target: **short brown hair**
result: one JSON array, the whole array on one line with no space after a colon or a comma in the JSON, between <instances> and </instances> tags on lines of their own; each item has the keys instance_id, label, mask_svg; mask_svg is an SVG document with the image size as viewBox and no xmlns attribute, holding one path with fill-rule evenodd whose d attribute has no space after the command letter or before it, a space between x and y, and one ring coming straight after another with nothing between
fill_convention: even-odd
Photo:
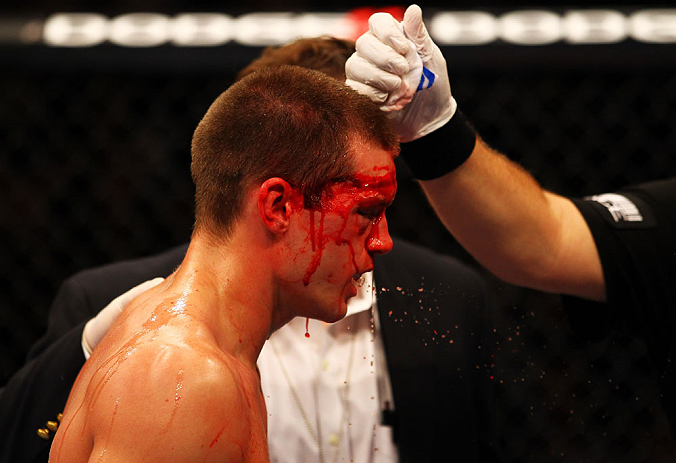
<instances>
[{"instance_id":1,"label":"short brown hair","mask_svg":"<svg viewBox=\"0 0 676 463\"><path fill-rule=\"evenodd\" d=\"M345 80L345 64L347 60L355 51L355 45L352 41L326 36L311 38L302 38L281 46L271 46L264 49L260 57L255 60L237 74L236 80L238 80L258 70L272 66L287 65L294 65L317 70L339 80Z\"/></svg>"},{"instance_id":2,"label":"short brown hair","mask_svg":"<svg viewBox=\"0 0 676 463\"><path fill-rule=\"evenodd\" d=\"M305 197L306 206L314 203L328 183L345 178L354 172L349 149L355 141L367 142L397 154L398 142L386 116L369 98L359 94L341 82L320 72L295 66L275 66L254 73L237 82L215 100L195 130L192 143L192 174L196 187L196 231L205 226L221 236L227 236L240 213L245 190L253 184L274 177L284 178Z\"/></svg>"}]
</instances>

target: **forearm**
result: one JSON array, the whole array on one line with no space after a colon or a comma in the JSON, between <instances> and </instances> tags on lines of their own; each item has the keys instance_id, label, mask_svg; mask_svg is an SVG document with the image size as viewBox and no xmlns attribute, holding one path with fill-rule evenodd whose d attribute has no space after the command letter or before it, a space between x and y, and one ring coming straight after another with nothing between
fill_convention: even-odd
<instances>
[{"instance_id":1,"label":"forearm","mask_svg":"<svg viewBox=\"0 0 676 463\"><path fill-rule=\"evenodd\" d=\"M546 265L542 260L551 257L551 249L556 238L556 227L552 226L553 216L545 193L529 174L500 154L493 151L478 138L471 157L456 169L441 177L433 180L421 181L421 185L432 205L446 227L475 258L500 277L511 280L517 277L516 272L525 273L532 267Z\"/></svg>"},{"instance_id":2,"label":"forearm","mask_svg":"<svg viewBox=\"0 0 676 463\"><path fill-rule=\"evenodd\" d=\"M499 277L509 282L542 290L568 293L596 299L603 299L602 274L591 235L578 211L569 200L545 191L523 168L493 150L478 137L470 157L457 168L437 179L421 181L422 187L443 223L459 242L484 266ZM590 274L581 275L579 265L588 265ZM580 246L580 249L571 249L571 245Z\"/></svg>"},{"instance_id":3,"label":"forearm","mask_svg":"<svg viewBox=\"0 0 676 463\"><path fill-rule=\"evenodd\" d=\"M409 42L414 45L423 65L437 76L433 85L416 93L403 108L392 113L391 118L402 142L402 154L415 178L419 179L425 192L443 223L466 249L481 263L500 277L510 282L538 289L603 300L605 291L602 268L591 232L581 214L570 200L544 191L528 173L502 155L492 150L480 140L460 112L452 96L444 57L427 32L419 6L412 5L406 10L402 24L383 13L374 14L369 21L369 30L356 42L356 52L346 63L347 83L360 92L381 103L383 96L396 97L399 88L406 85L407 70L403 57L407 50L402 44Z\"/></svg>"}]
</instances>

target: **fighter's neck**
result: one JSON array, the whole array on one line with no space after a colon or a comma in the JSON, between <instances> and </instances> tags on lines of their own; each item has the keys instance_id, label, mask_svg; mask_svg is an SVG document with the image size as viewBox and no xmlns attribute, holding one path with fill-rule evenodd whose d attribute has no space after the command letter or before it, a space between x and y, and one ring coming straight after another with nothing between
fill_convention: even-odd
<instances>
[{"instance_id":1,"label":"fighter's neck","mask_svg":"<svg viewBox=\"0 0 676 463\"><path fill-rule=\"evenodd\" d=\"M241 244L229 246L217 245L207 239L193 238L185 258L181 265L168 281L172 291L185 295L188 304L200 313L200 318L204 320L221 349L254 364L265 341L276 327L274 300L274 284L269 275L261 266L261 256Z\"/></svg>"}]
</instances>

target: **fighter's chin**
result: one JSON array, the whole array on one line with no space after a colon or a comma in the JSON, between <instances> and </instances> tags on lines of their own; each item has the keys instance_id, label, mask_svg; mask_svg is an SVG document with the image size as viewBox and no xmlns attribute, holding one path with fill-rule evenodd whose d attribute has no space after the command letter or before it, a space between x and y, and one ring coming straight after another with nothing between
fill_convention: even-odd
<instances>
[{"instance_id":1,"label":"fighter's chin","mask_svg":"<svg viewBox=\"0 0 676 463\"><path fill-rule=\"evenodd\" d=\"M347 286L347 289L345 299L346 304L348 302L347 301L353 297L357 296L358 292L359 292L359 288L363 282L360 280L354 279L351 279Z\"/></svg>"},{"instance_id":2,"label":"fighter's chin","mask_svg":"<svg viewBox=\"0 0 676 463\"><path fill-rule=\"evenodd\" d=\"M342 300L339 303L337 309L334 305L334 309L329 311L328 310L322 313L320 319L319 317L315 317L326 323L333 323L339 321L345 317L347 313L347 303Z\"/></svg>"},{"instance_id":3,"label":"fighter's chin","mask_svg":"<svg viewBox=\"0 0 676 463\"><path fill-rule=\"evenodd\" d=\"M338 302L338 308L333 312L326 314L328 319L324 319L325 322L332 323L338 321L342 319L346 316L347 312L348 301L353 297L357 295L357 290L354 285L350 283L347 286L341 298Z\"/></svg>"}]
</instances>

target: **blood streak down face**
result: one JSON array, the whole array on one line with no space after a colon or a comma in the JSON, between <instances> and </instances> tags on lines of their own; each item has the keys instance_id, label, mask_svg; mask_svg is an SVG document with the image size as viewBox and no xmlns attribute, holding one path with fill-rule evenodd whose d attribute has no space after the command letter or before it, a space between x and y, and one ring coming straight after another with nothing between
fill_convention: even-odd
<instances>
[{"instance_id":1,"label":"blood streak down face","mask_svg":"<svg viewBox=\"0 0 676 463\"><path fill-rule=\"evenodd\" d=\"M373 255L388 252L392 247L384 211L394 198L396 191L396 175L391 152L368 145L359 145L355 154L355 172L345 180L328 185L317 202L302 209L298 213L302 229L302 241L293 259L302 271L298 296L308 298L312 306L307 308L309 313L296 314L328 321L335 321L345 316L347 300L357 294L357 281L362 274L373 269Z\"/></svg>"},{"instance_id":2,"label":"blood streak down face","mask_svg":"<svg viewBox=\"0 0 676 463\"><path fill-rule=\"evenodd\" d=\"M313 254L311 262L306 271L303 281L305 285L309 284L321 261L323 250L329 242L347 246L355 273L364 273L357 261L360 240L351 238L365 236L365 249L369 249L369 244L379 244L383 243L381 222L385 221L385 209L389 204L385 199L393 198L396 192L396 175L392 172L387 172L382 175L373 175L357 174L349 180L332 184L324 191L320 204L308 208L310 215L310 224L309 237ZM325 233L324 221L327 214L336 214L342 219L342 225L336 230ZM368 252L385 252L390 249L374 249ZM388 170L377 166L374 170ZM352 225L352 229L348 229L348 225Z\"/></svg>"}]
</instances>

